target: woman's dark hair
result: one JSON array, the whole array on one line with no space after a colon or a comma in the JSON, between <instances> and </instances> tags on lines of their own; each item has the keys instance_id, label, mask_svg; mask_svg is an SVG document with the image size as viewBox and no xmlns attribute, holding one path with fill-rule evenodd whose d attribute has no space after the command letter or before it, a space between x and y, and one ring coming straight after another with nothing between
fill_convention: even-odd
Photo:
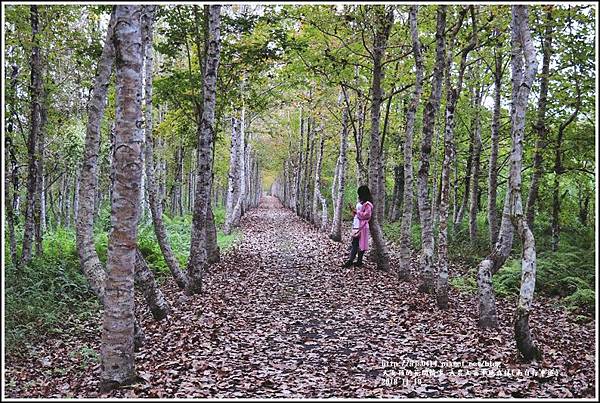
<instances>
[{"instance_id":1,"label":"woman's dark hair","mask_svg":"<svg viewBox=\"0 0 600 403\"><path fill-rule=\"evenodd\" d=\"M359 187L357 191L359 200L363 203L368 202L366 201L372 202L372 198L371 193L367 185L363 185Z\"/></svg>"}]
</instances>

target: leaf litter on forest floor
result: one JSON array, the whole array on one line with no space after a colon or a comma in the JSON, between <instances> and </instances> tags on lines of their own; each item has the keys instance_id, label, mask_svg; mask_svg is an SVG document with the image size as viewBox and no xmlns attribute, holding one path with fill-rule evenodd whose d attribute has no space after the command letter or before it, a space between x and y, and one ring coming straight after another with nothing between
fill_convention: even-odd
<instances>
[{"instance_id":1,"label":"leaf litter on forest floor","mask_svg":"<svg viewBox=\"0 0 600 403\"><path fill-rule=\"evenodd\" d=\"M433 297L417 292L416 281L398 282L393 272L379 272L368 259L362 268L343 268L339 266L347 254L348 232L341 243L334 242L310 224L281 207L277 199L265 197L258 208L250 211L242 218L243 239L206 272L202 295L187 297L170 278L162 287L174 311L167 319L156 323L139 303L137 307L146 333L145 345L136 353L136 366L141 382L104 394L97 391L100 368L97 357L90 359L81 351L99 351L101 313L84 325L85 332L69 333L69 329L37 346L26 358L6 359L6 395L11 398L40 397L186 397L206 398L245 397L315 398L338 397L593 397L595 388L595 324L576 324L566 312L536 296L531 322L532 334L545 353L543 362L524 364L518 360L512 330L515 301L498 299L499 330L482 330L477 327L477 296L450 290L450 311L438 311ZM392 246L392 268L398 258ZM417 272L416 263L412 268L413 280ZM481 369L496 369L495 374Z\"/></svg>"}]
</instances>

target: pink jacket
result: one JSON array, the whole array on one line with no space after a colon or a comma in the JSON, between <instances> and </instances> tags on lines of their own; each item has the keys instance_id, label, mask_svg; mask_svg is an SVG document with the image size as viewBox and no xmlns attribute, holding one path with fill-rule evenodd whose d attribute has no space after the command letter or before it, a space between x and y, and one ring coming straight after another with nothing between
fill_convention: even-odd
<instances>
[{"instance_id":1,"label":"pink jacket","mask_svg":"<svg viewBox=\"0 0 600 403\"><path fill-rule=\"evenodd\" d=\"M360 211L356 211L356 216L358 217L359 221L360 236L359 239L359 248L361 251L365 251L368 249L369 237L369 221L371 217L373 207L372 203L367 201L368 202L364 203L362 208Z\"/></svg>"}]
</instances>

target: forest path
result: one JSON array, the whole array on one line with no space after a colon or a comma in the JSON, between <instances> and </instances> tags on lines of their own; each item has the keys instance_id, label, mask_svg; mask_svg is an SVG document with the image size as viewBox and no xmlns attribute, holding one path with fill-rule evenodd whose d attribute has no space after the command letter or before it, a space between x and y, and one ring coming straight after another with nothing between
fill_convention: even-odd
<instances>
[{"instance_id":1,"label":"forest path","mask_svg":"<svg viewBox=\"0 0 600 403\"><path fill-rule=\"evenodd\" d=\"M162 288L174 311L167 319L156 323L141 303L137 306L146 334L145 344L136 355L136 369L145 381L102 395L98 395L99 364L86 363L81 346L98 351L100 338L100 317L90 320L85 333L66 332L61 338L49 341L39 349L46 355L32 356L30 362L10 366L8 379L21 379L9 390L9 396L30 397L38 396L137 397L229 397L435 397L556 396L594 396L594 326L576 324L547 301L535 304L536 313L532 318L533 334L547 352L544 363L521 364L516 357L512 328L513 302L500 300L498 306L501 329L484 332L476 327L476 296L451 290L449 312L437 310L432 297L416 292L416 281L399 284L392 272L380 272L368 261L363 268L341 268L349 242L347 230L342 243L332 242L328 236L282 207L276 198L264 197L258 208L247 212L241 221L242 240L222 256L222 260L205 274L204 289L201 295L187 297L169 278ZM493 375L458 374L458 370L471 370L486 362L497 363L501 369L559 369L560 373L551 376L507 374ZM397 362L400 367L383 369L381 360ZM397 375L398 370L419 371L416 375ZM460 365L453 376L446 365ZM433 374L422 374L421 370L438 370ZM382 383L387 378L397 384Z\"/></svg>"}]
</instances>

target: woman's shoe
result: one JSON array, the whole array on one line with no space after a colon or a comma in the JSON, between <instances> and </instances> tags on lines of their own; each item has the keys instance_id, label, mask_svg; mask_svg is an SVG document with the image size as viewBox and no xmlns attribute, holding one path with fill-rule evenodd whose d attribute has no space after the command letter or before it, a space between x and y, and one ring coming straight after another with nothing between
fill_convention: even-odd
<instances>
[{"instance_id":1,"label":"woman's shoe","mask_svg":"<svg viewBox=\"0 0 600 403\"><path fill-rule=\"evenodd\" d=\"M363 263L363 261L362 263L363 257L365 252L363 251L359 251L358 254L358 258L355 264L353 265L356 267L362 267Z\"/></svg>"},{"instance_id":2,"label":"woman's shoe","mask_svg":"<svg viewBox=\"0 0 600 403\"><path fill-rule=\"evenodd\" d=\"M344 268L348 268L352 266L353 264L353 262L351 261L347 261L341 266Z\"/></svg>"}]
</instances>

